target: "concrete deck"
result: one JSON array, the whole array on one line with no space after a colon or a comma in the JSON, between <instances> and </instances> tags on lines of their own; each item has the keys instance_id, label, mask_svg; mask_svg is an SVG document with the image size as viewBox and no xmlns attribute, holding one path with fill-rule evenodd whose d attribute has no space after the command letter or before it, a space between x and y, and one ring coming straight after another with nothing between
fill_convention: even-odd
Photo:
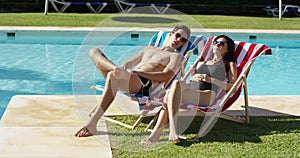
<instances>
[{"instance_id":1,"label":"concrete deck","mask_svg":"<svg viewBox=\"0 0 300 158\"><path fill-rule=\"evenodd\" d=\"M97 132L95 136L86 138L77 138L72 135L83 126L84 118L80 117L77 109L78 107L73 96L50 96L40 95L26 96L20 95L12 98L0 122L0 157L62 157L83 158L81 157L94 158L99 157L103 158L112 157L111 149L107 132L105 121L99 121L98 128L99 132ZM80 108L80 113L87 116L88 108Z\"/></svg>"},{"instance_id":2,"label":"concrete deck","mask_svg":"<svg viewBox=\"0 0 300 158\"><path fill-rule=\"evenodd\" d=\"M250 96L249 99L249 110L250 116L300 116L300 106L299 99L300 101L300 96ZM244 103L244 98L239 96L238 100L224 113L239 115L240 114L244 114L243 108L245 104Z\"/></svg>"},{"instance_id":3,"label":"concrete deck","mask_svg":"<svg viewBox=\"0 0 300 158\"><path fill-rule=\"evenodd\" d=\"M4 114L0 123L0 157L70 157L74 158L79 157L89 157L94 158L99 157L103 158L112 157L112 154L105 122L101 120L98 125L98 131L95 136L86 138L77 138L72 135L85 124L84 123L88 118L86 117L89 111L95 104L97 97L93 96L77 96L37 95L19 95L12 98ZM300 96L249 96L250 108L250 116L300 116L300 104L298 103ZM225 113L234 114L239 114L243 115L243 97L239 97L238 101ZM107 111L107 114L119 114L124 113L124 108L113 106Z\"/></svg>"}]
</instances>

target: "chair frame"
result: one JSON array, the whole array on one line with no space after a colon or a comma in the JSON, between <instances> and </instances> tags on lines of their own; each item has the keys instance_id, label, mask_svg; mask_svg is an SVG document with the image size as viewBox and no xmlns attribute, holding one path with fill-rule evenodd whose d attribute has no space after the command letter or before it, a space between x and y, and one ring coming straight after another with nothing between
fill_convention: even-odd
<instances>
[{"instance_id":1,"label":"chair frame","mask_svg":"<svg viewBox=\"0 0 300 158\"><path fill-rule=\"evenodd\" d=\"M107 4L108 3L102 2L71 2L63 0L49 0L49 1L53 7L56 12L62 13L71 5L86 5L90 11L96 13L100 13L104 8ZM56 3L57 4L64 5L61 8L57 7ZM97 5L99 7L94 8L93 5Z\"/></svg>"},{"instance_id":2,"label":"chair frame","mask_svg":"<svg viewBox=\"0 0 300 158\"><path fill-rule=\"evenodd\" d=\"M290 12L289 9L292 8L297 8L297 13L296 11L292 12L295 13L296 16L300 16L300 7L296 5L283 5L284 9L283 7L282 11L281 15L282 13L282 17L285 13ZM275 17L279 16L279 9L277 8L266 8L262 9L265 10L269 16L273 16Z\"/></svg>"},{"instance_id":3,"label":"chair frame","mask_svg":"<svg viewBox=\"0 0 300 158\"><path fill-rule=\"evenodd\" d=\"M141 6L149 6L153 13L162 14L164 14L171 5L172 4L155 4L151 3L151 4L138 3L128 2L124 0L114 0L114 2L118 10L122 13L127 13L131 12L131 11L134 7ZM123 7L124 6L126 7ZM158 8L159 7L161 8Z\"/></svg>"}]
</instances>

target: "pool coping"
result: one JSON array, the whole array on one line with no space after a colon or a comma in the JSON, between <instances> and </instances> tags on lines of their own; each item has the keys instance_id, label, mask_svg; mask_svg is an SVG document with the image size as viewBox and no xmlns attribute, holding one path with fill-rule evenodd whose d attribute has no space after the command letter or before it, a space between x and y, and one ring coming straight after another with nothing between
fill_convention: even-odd
<instances>
[{"instance_id":1,"label":"pool coping","mask_svg":"<svg viewBox=\"0 0 300 158\"><path fill-rule=\"evenodd\" d=\"M52 26L48 27L42 26L0 26L0 30L5 31L13 31L11 30L20 31L170 31L170 28L149 28L129 27L60 27ZM225 29L197 28L191 28L192 33L193 32L204 32L202 31L209 32L216 32L241 33L274 33L293 34L300 34L300 30L285 30L265 29Z\"/></svg>"}]
</instances>

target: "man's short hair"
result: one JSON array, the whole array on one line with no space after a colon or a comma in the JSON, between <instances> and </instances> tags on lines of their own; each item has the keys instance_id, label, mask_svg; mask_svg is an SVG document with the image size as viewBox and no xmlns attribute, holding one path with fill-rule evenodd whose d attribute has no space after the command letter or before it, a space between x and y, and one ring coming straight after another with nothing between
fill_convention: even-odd
<instances>
[{"instance_id":1,"label":"man's short hair","mask_svg":"<svg viewBox=\"0 0 300 158\"><path fill-rule=\"evenodd\" d=\"M178 25L174 27L172 31L173 32L175 32L180 29L184 30L188 37L186 38L189 39L191 31L190 32L190 28L185 25Z\"/></svg>"}]
</instances>

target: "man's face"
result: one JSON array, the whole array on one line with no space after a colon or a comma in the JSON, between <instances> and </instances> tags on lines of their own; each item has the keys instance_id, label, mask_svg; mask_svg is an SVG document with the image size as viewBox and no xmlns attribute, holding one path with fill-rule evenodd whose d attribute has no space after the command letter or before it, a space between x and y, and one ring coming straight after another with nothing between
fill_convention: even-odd
<instances>
[{"instance_id":1,"label":"man's face","mask_svg":"<svg viewBox=\"0 0 300 158\"><path fill-rule=\"evenodd\" d=\"M176 31L171 33L170 40L169 38L170 46L175 49L179 48L189 40L187 38L188 36L184 30L180 29Z\"/></svg>"}]
</instances>

